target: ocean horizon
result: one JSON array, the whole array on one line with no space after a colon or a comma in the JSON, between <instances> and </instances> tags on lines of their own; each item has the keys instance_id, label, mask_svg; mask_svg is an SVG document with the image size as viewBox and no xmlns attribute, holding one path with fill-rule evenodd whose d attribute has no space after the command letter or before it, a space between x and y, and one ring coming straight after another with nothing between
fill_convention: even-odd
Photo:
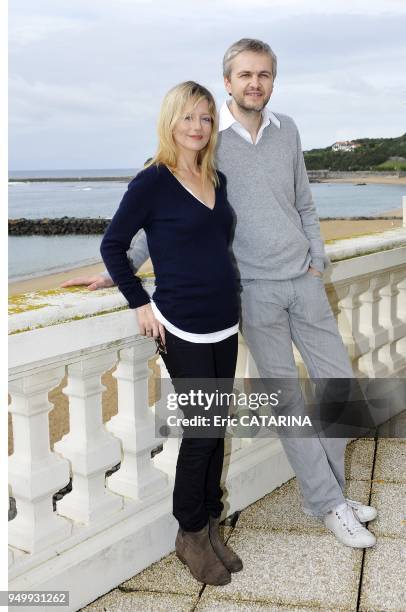
<instances>
[{"instance_id":1,"label":"ocean horizon","mask_svg":"<svg viewBox=\"0 0 406 612\"><path fill-rule=\"evenodd\" d=\"M98 168L94 169L85 169L70 169L38 170L8 170L8 176L9 180L15 178L67 178L94 177L109 177L134 176L139 170L139 168L125 168L103 169Z\"/></svg>"}]
</instances>

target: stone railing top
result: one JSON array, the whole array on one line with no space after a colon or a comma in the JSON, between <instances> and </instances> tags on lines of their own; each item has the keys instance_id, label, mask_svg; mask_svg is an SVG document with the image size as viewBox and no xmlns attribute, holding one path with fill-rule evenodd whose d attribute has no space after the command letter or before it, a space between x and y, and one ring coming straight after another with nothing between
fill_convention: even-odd
<instances>
[{"instance_id":1,"label":"stone railing top","mask_svg":"<svg viewBox=\"0 0 406 612\"><path fill-rule=\"evenodd\" d=\"M87 318L98 315L105 314L127 309L127 302L121 293L115 287L90 291L85 287L72 287L68 288L59 288L26 293L13 296L9 298L9 335L21 332ZM143 278L143 284L146 290L151 294L154 284L154 277L150 275Z\"/></svg>"},{"instance_id":2,"label":"stone railing top","mask_svg":"<svg viewBox=\"0 0 406 612\"><path fill-rule=\"evenodd\" d=\"M89 291L84 287L65 288L59 288L28 293L12 296L9 300L9 334L14 334L25 331L41 328L127 309L127 302L115 287L94 291ZM406 246L406 228L400 228L382 233L337 241L326 246L327 253L332 262L354 258L373 253L395 249ZM144 275L143 282L146 289L150 294L153 290L154 280L152 275ZM326 282L333 282L337 280L327 273L325 278Z\"/></svg>"},{"instance_id":3,"label":"stone railing top","mask_svg":"<svg viewBox=\"0 0 406 612\"><path fill-rule=\"evenodd\" d=\"M406 245L406 227L401 227L392 230L388 230L384 232L331 241L326 244L326 250L329 257L332 262L377 252L379 251L391 249Z\"/></svg>"}]
</instances>

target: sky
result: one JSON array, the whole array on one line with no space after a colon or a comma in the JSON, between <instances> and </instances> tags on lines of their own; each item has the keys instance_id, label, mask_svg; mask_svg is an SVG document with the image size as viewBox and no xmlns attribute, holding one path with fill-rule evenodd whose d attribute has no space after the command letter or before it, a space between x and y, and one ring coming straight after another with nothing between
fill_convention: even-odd
<instances>
[{"instance_id":1,"label":"sky","mask_svg":"<svg viewBox=\"0 0 406 612\"><path fill-rule=\"evenodd\" d=\"M9 6L9 170L80 168L137 168L154 153L156 146L156 122L162 97L176 83L190 79L200 82L212 91L220 106L225 98L221 67L223 54L228 46L242 37L259 38L269 43L278 58L278 72L269 108L292 116L300 130L303 150L329 146L336 141L366 137L397 137L406 131L406 0L206 0L68 0L14 0Z\"/></svg>"}]
</instances>

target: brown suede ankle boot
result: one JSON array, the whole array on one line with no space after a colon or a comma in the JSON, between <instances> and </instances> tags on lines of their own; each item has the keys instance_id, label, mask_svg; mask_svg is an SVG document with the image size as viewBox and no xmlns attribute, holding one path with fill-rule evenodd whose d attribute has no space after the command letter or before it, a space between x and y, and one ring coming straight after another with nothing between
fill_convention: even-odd
<instances>
[{"instance_id":1,"label":"brown suede ankle boot","mask_svg":"<svg viewBox=\"0 0 406 612\"><path fill-rule=\"evenodd\" d=\"M211 543L216 554L227 569L231 572L237 572L243 569L243 564L240 558L232 549L225 545L220 534L219 529L220 518L209 517L209 535Z\"/></svg>"},{"instance_id":2,"label":"brown suede ankle boot","mask_svg":"<svg viewBox=\"0 0 406 612\"><path fill-rule=\"evenodd\" d=\"M187 532L180 528L176 537L175 550L178 557L189 569L194 578L199 581L211 585L223 585L227 584L232 580L229 572L214 552L209 536L209 523L203 529L197 532Z\"/></svg>"}]
</instances>

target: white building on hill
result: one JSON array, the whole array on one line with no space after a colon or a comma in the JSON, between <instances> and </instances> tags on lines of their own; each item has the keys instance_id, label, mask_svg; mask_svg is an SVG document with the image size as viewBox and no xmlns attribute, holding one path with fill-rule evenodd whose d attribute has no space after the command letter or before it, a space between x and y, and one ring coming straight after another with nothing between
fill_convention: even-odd
<instances>
[{"instance_id":1,"label":"white building on hill","mask_svg":"<svg viewBox=\"0 0 406 612\"><path fill-rule=\"evenodd\" d=\"M350 141L336 141L332 146L332 150L335 151L352 151L361 146L360 144L354 143Z\"/></svg>"}]
</instances>

